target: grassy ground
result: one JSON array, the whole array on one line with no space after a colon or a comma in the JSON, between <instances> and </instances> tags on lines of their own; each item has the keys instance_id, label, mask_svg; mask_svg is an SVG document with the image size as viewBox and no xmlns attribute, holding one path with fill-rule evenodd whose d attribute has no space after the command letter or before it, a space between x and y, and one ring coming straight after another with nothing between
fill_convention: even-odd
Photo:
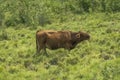
<instances>
[{"instance_id":1,"label":"grassy ground","mask_svg":"<svg viewBox=\"0 0 120 80\"><path fill-rule=\"evenodd\" d=\"M29 27L25 28L23 27L25 26L21 25L22 28L16 29L12 27L5 28L0 30L0 80L119 80L120 78L120 13L111 14L99 13L95 13L93 14L75 15L70 17L70 19L62 23L57 22L50 25L47 25L43 27L39 26L38 27L34 29ZM39 56L33 57L32 57L34 54L36 50L35 39L35 34L38 29L47 29L62 30L66 30L77 31L82 30L89 33L91 37L90 41L85 41L77 45L76 48L69 52L67 50L61 49L55 50L51 50L47 49L48 54L49 52L49 57L44 56L46 55L40 54Z\"/></svg>"}]
</instances>

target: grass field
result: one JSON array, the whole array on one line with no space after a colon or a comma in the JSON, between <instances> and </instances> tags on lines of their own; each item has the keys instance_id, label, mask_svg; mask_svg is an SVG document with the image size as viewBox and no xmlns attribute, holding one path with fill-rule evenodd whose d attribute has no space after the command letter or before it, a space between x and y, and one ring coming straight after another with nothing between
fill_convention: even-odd
<instances>
[{"instance_id":1,"label":"grass field","mask_svg":"<svg viewBox=\"0 0 120 80\"><path fill-rule=\"evenodd\" d=\"M43 27L39 26L34 27L36 28L26 27L24 29L24 25L20 25L16 26L18 28L9 27L0 29L0 80L119 80L120 78L120 13L113 13L109 14L105 13L99 13L87 14L88 13L81 15L74 15L70 16L70 18L64 22L60 23L59 20L54 23L47 25ZM38 29L45 29L62 30L66 30L77 31L81 30L87 32L91 35L91 39L89 41L85 41L77 45L75 49L74 49L69 52L68 51L63 49L51 50L47 49L48 54L49 52L49 57L46 56L42 54L38 55L40 56L33 57L36 51L36 49L35 34Z\"/></svg>"}]
</instances>

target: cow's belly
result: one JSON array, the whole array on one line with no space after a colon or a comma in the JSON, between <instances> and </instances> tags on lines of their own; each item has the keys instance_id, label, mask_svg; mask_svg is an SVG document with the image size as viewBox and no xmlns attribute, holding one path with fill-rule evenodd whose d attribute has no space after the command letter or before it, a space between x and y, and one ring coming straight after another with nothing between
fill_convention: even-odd
<instances>
[{"instance_id":1,"label":"cow's belly","mask_svg":"<svg viewBox=\"0 0 120 80\"><path fill-rule=\"evenodd\" d=\"M46 47L53 50L56 49L60 48L61 47L57 44L46 44Z\"/></svg>"},{"instance_id":2,"label":"cow's belly","mask_svg":"<svg viewBox=\"0 0 120 80\"><path fill-rule=\"evenodd\" d=\"M55 50L53 49L56 49L63 47L60 45L62 44L55 41L51 41L53 42L47 42L46 45L47 48Z\"/></svg>"},{"instance_id":3,"label":"cow's belly","mask_svg":"<svg viewBox=\"0 0 120 80\"><path fill-rule=\"evenodd\" d=\"M66 41L62 41L61 39L57 38L58 39L52 38L48 38L46 42L46 46L47 48L55 50L53 49L64 48L65 48L66 44Z\"/></svg>"}]
</instances>

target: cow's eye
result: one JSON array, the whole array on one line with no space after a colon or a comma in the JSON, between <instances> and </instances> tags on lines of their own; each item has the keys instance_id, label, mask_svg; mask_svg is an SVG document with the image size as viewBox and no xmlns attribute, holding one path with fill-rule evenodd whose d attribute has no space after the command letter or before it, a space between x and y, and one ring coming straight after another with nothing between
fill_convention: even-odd
<instances>
[{"instance_id":1,"label":"cow's eye","mask_svg":"<svg viewBox=\"0 0 120 80\"><path fill-rule=\"evenodd\" d=\"M76 37L79 38L80 38L80 34L77 34Z\"/></svg>"}]
</instances>

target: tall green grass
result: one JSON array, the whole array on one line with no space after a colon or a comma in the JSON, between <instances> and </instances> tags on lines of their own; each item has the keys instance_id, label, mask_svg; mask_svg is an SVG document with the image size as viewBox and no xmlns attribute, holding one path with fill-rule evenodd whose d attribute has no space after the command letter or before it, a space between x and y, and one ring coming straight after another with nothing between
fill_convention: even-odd
<instances>
[{"instance_id":1,"label":"tall green grass","mask_svg":"<svg viewBox=\"0 0 120 80\"><path fill-rule=\"evenodd\" d=\"M101 13L94 13L90 14L76 15L70 18L73 18L61 23L57 22L43 27L41 26L36 26L36 28L32 28L30 27L24 28L25 25L19 25L15 27L22 27L20 28L13 28L12 26L0 30L0 80L119 80L120 72L120 42L120 14L118 13L111 14ZM62 49L52 50L47 49L48 54L49 52L49 57L48 57L41 53L39 56L33 57L36 51L35 34L38 29L45 29L62 30L66 30L77 31L82 30L89 33L91 36L91 40L82 42L75 47L76 48L70 51L70 52L66 50Z\"/></svg>"}]
</instances>

